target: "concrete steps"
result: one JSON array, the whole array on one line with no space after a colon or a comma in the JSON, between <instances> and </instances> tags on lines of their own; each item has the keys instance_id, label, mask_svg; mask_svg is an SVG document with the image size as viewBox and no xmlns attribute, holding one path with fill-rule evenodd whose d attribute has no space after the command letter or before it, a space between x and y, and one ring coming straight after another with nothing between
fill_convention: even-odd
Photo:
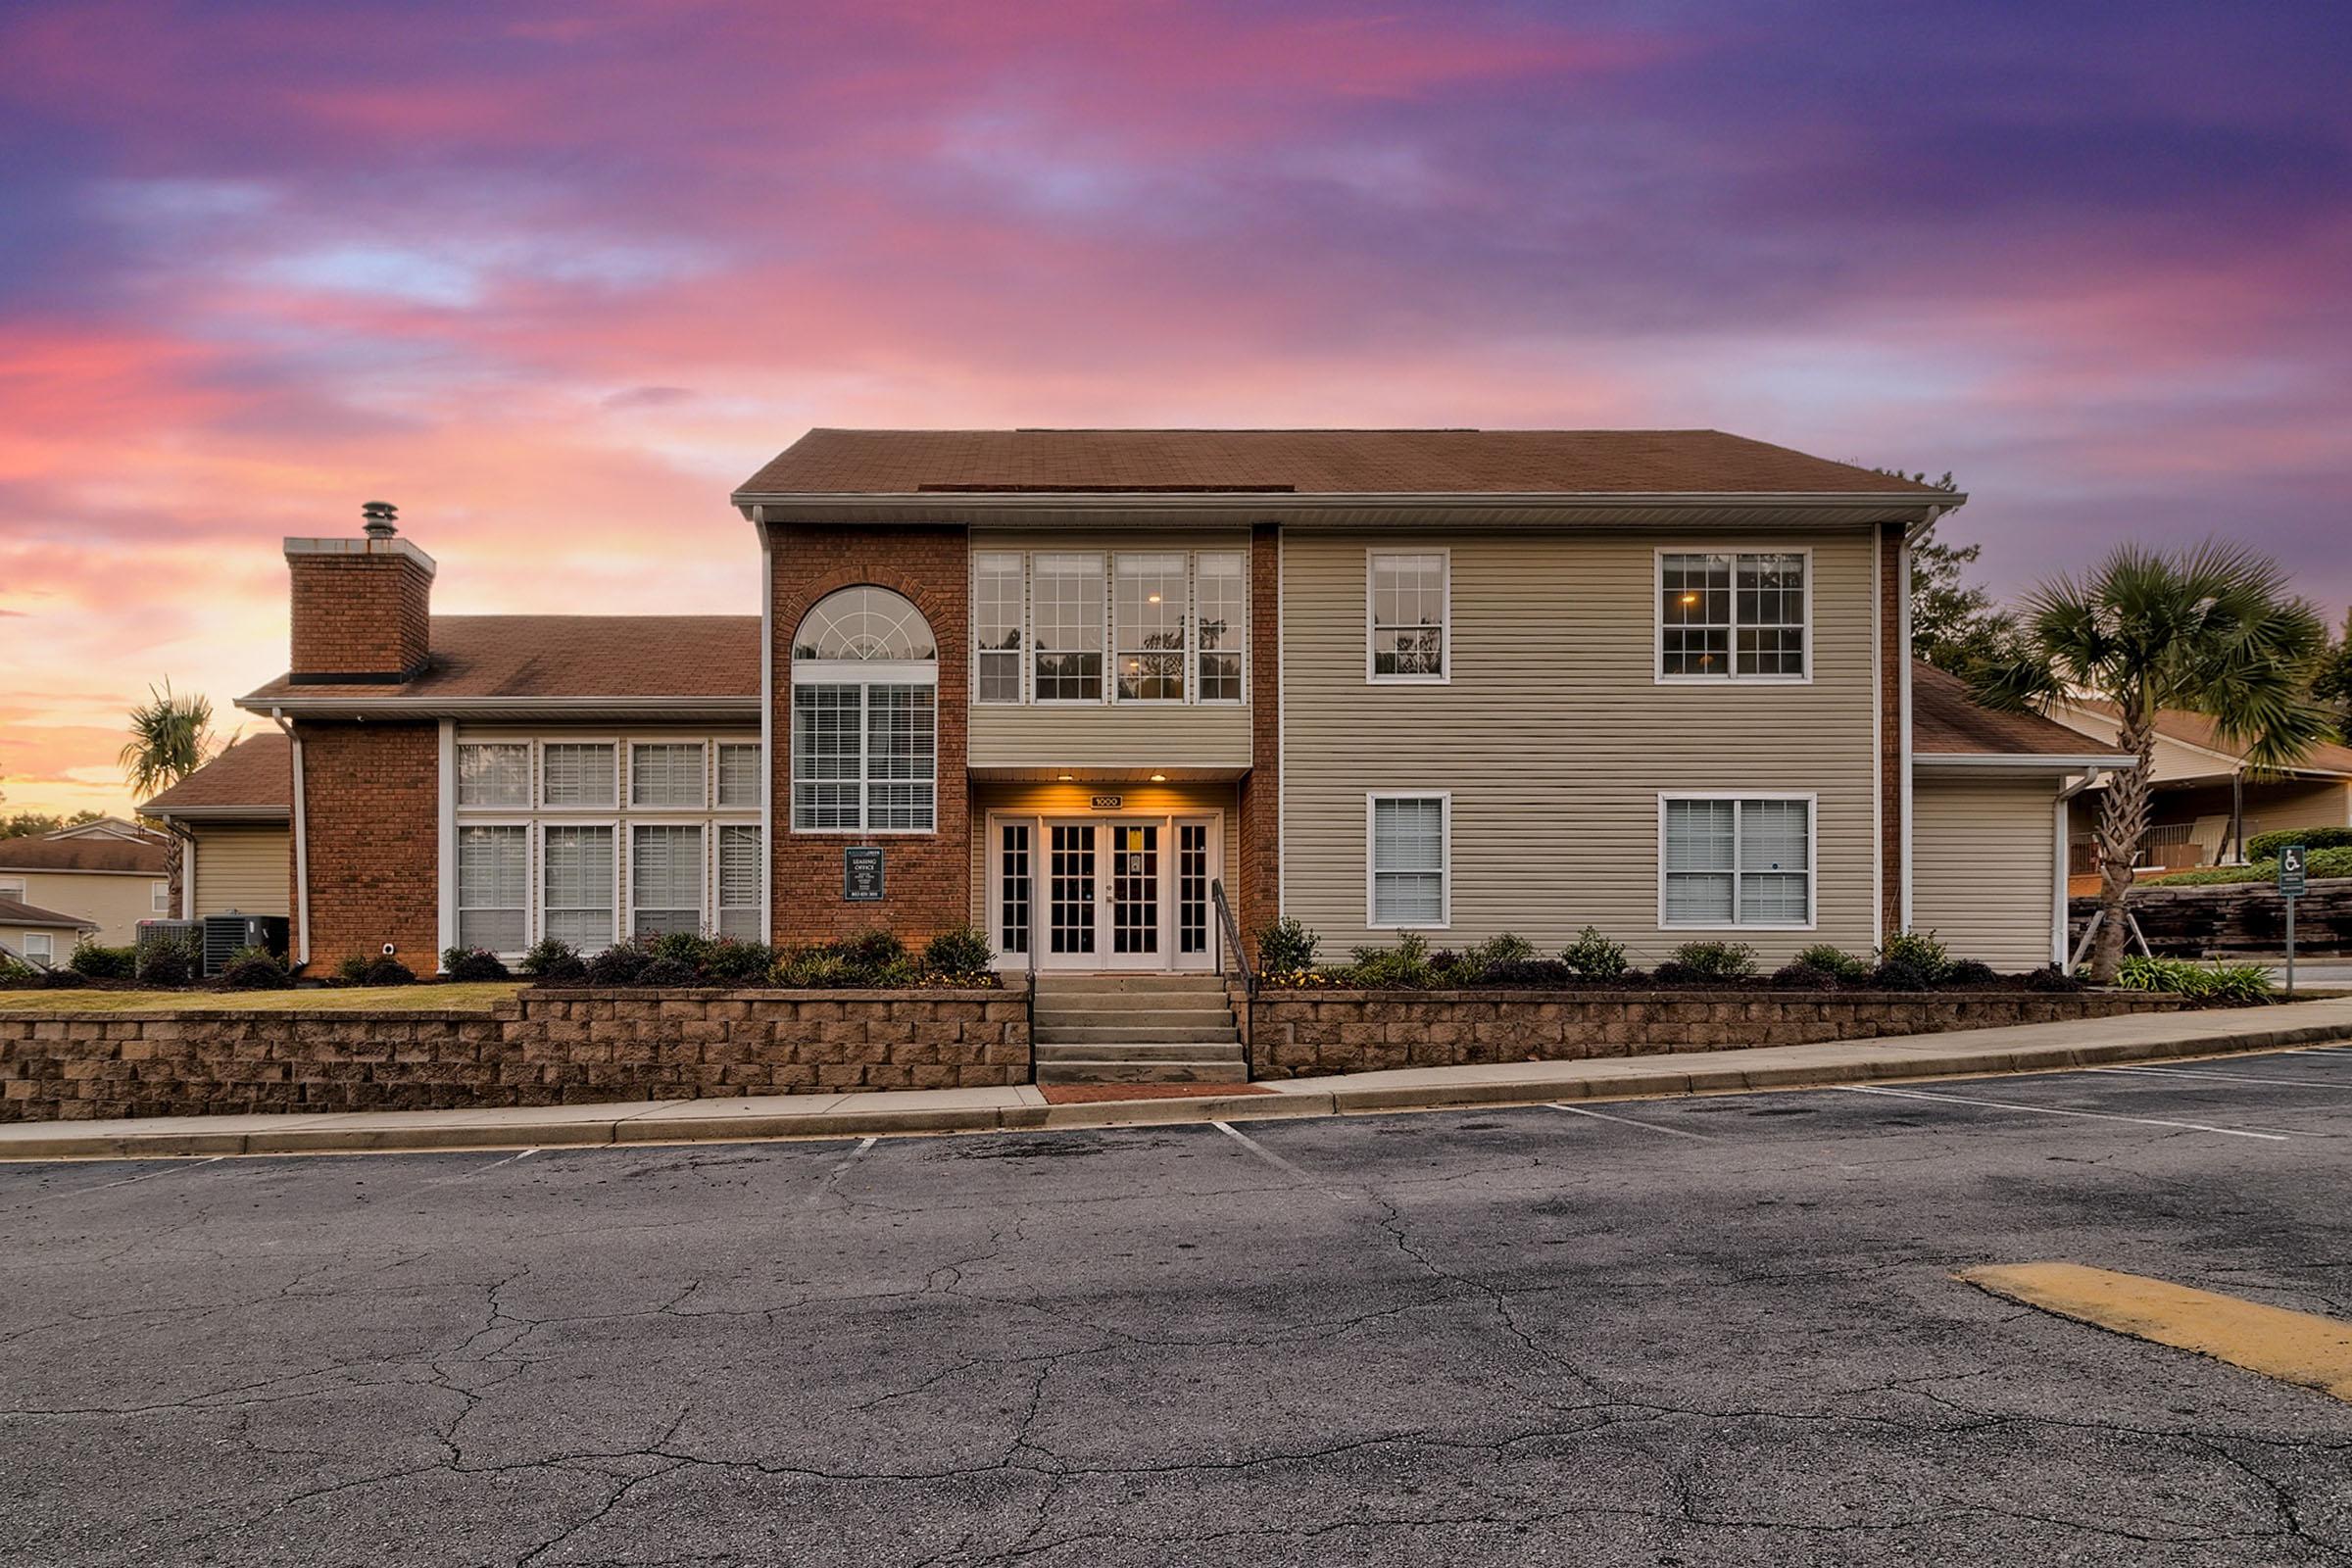
<instances>
[{"instance_id":1,"label":"concrete steps","mask_svg":"<svg viewBox=\"0 0 2352 1568\"><path fill-rule=\"evenodd\" d=\"M1229 1083L1248 1078L1247 1058L1221 979L1214 975L1138 974L1042 975L1036 998L1036 1049L1039 1083Z\"/></svg>"}]
</instances>

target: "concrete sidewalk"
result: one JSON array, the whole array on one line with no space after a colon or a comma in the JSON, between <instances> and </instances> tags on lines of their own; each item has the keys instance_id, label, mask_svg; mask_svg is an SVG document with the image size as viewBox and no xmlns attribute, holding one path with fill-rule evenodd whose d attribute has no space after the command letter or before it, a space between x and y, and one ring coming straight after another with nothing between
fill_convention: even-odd
<instances>
[{"instance_id":1,"label":"concrete sidewalk","mask_svg":"<svg viewBox=\"0 0 2352 1568\"><path fill-rule=\"evenodd\" d=\"M0 1159L103 1158L684 1143L1198 1122L1554 1101L1635 1099L1885 1080L2065 1069L2108 1063L2352 1041L2352 999L2336 998L2272 1006L2134 1016L1847 1042L1557 1062L1534 1061L1270 1081L1238 1095L1050 1104L1035 1087L329 1114L290 1113L0 1124Z\"/></svg>"}]
</instances>

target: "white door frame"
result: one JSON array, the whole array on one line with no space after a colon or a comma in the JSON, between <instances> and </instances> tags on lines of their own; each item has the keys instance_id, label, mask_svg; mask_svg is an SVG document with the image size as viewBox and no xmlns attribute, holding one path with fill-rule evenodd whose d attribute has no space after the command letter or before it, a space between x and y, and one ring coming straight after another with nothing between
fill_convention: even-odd
<instances>
[{"instance_id":1,"label":"white door frame","mask_svg":"<svg viewBox=\"0 0 2352 1568\"><path fill-rule=\"evenodd\" d=\"M1027 823L1031 830L1029 921L1039 968L1075 972L1214 972L1222 946L1212 906L1207 912L1207 940L1204 952L1187 955L1178 951L1179 827L1202 822L1208 826L1208 878L1221 878L1225 812L1211 808L1196 810L1097 812L1038 811L988 811L985 818L985 928L1003 969L1024 969L1029 956L1004 951L1003 923L1003 826L1008 823ZM1139 825L1157 827L1157 952L1146 955L1113 954L1111 847L1102 828ZM1095 952L1088 955L1055 955L1051 952L1051 837L1054 825L1096 828Z\"/></svg>"}]
</instances>

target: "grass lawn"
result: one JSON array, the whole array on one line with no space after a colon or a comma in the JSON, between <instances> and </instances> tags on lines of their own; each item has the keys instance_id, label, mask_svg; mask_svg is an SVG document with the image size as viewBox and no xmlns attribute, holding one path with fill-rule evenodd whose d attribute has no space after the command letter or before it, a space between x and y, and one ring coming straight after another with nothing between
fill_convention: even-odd
<instances>
[{"instance_id":1,"label":"grass lawn","mask_svg":"<svg viewBox=\"0 0 2352 1568\"><path fill-rule=\"evenodd\" d=\"M520 982L496 982L240 992L207 991L68 990L0 991L0 1011L61 1011L93 1012L206 1009L268 1011L311 1010L389 1013L419 1010L487 1010L517 993Z\"/></svg>"}]
</instances>

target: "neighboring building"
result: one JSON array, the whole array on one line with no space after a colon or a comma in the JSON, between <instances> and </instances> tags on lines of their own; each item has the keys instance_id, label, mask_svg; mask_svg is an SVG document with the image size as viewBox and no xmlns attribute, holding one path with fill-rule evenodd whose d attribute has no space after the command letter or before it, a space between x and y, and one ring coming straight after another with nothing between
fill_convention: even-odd
<instances>
[{"instance_id":1,"label":"neighboring building","mask_svg":"<svg viewBox=\"0 0 2352 1568\"><path fill-rule=\"evenodd\" d=\"M172 912L166 854L161 837L77 836L71 833L0 839L0 900L14 900L40 909L58 911L92 932L102 945L131 944L137 921Z\"/></svg>"},{"instance_id":2,"label":"neighboring building","mask_svg":"<svg viewBox=\"0 0 2352 1568\"><path fill-rule=\"evenodd\" d=\"M2120 760L2043 721L1987 714L1936 686L1916 709L1907 642L1908 537L1957 501L1950 493L1713 431L812 431L734 495L761 547L759 616L432 616L433 560L395 533L290 541L292 668L239 704L289 727L295 943L312 960L475 944L513 955L545 934L595 947L627 933L698 928L795 943L886 924L911 940L972 921L1011 963L1081 969L1213 968L1220 947L1216 887L1247 933L1282 912L1317 928L1332 953L1420 930L1442 948L1512 931L1553 950L1593 924L1651 961L1693 937L1747 941L1772 964L1816 942L1866 952L1894 929L1944 923L1956 949L2014 966L2048 961L2058 944L2058 803L2069 778ZM1988 880L1966 851L1982 838L2017 863Z\"/></svg>"},{"instance_id":3,"label":"neighboring building","mask_svg":"<svg viewBox=\"0 0 2352 1568\"><path fill-rule=\"evenodd\" d=\"M31 959L44 964L65 965L81 938L95 934L98 928L88 919L33 906L18 898L0 895L0 954Z\"/></svg>"},{"instance_id":4,"label":"neighboring building","mask_svg":"<svg viewBox=\"0 0 2352 1568\"><path fill-rule=\"evenodd\" d=\"M269 731L234 742L200 769L142 805L140 810L182 840L181 903L172 913L184 919L230 912L289 916L291 902L291 744L283 733Z\"/></svg>"},{"instance_id":5,"label":"neighboring building","mask_svg":"<svg viewBox=\"0 0 2352 1568\"><path fill-rule=\"evenodd\" d=\"M2156 717L2152 763L2153 800L2150 832L2141 858L2144 865L2176 869L2243 859L2243 841L2261 833L2293 828L2352 826L2352 746L2320 743L2293 768L2266 774L2251 768L2244 745L2223 739L2208 715L2180 710L2163 710ZM2050 717L2103 744L2115 744L2121 727L2114 704L2101 701L2066 701L2053 706ZM2078 875L2096 873L2095 852L2086 831L2078 835L2074 852Z\"/></svg>"},{"instance_id":6,"label":"neighboring building","mask_svg":"<svg viewBox=\"0 0 2352 1568\"><path fill-rule=\"evenodd\" d=\"M109 816L74 824L46 836L53 839L107 838L128 841L151 841L159 837L154 831L134 822Z\"/></svg>"}]
</instances>

